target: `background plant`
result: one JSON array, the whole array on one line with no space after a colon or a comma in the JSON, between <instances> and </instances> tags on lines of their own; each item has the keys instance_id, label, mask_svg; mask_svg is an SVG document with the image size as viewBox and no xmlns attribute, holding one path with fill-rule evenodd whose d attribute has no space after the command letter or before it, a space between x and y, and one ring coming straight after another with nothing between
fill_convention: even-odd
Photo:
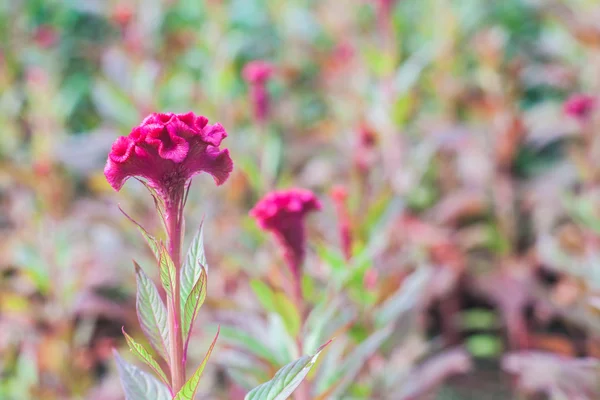
<instances>
[{"instance_id":1,"label":"background plant","mask_svg":"<svg viewBox=\"0 0 600 400\"><path fill-rule=\"evenodd\" d=\"M325 338L336 337L307 378L313 390L333 398L418 398L425 393L447 398L527 396L540 391L557 398L572 396L568 382L583 382L583 395L594 399L595 365L582 357L597 357L596 218L597 203L593 138L595 116L585 122L566 114L562 104L574 94L598 95L596 5L593 0L527 1L307 1L182 1L146 1L137 5L92 2L30 1L0 5L0 117L1 263L0 318L0 397L9 399L122 398L110 347L125 347L120 331L122 324L133 338L142 338L135 317L135 278L131 257L147 268L155 262L134 228L114 206L117 202L151 233L162 230L142 185L132 181L116 198L100 173L114 137L126 134L151 111L199 111L227 127L236 168L227 186L214 190L209 180L199 180L188 197L186 237L194 237L193 225L207 215L206 234L219 239L205 243L212 280L189 354L190 364L199 365L219 323L222 332L199 386L199 397L242 398L251 387L272 377L296 349L273 350L273 338L291 337L289 310L270 310L265 300L284 292L285 270L277 247L247 214L259 199L273 188L304 187L316 193L324 209L307 220L308 250L303 279L306 299ZM267 60L275 69L265 86L271 99L268 119L259 123L254 119L251 89L242 72L250 60ZM334 183L345 187L347 222L340 224L339 202L328 197ZM350 226L352 252L340 240L342 225ZM465 371L471 365L470 372L444 381L448 373ZM528 375L547 378L532 387ZM254 341L231 337L249 332Z\"/></svg>"}]
</instances>

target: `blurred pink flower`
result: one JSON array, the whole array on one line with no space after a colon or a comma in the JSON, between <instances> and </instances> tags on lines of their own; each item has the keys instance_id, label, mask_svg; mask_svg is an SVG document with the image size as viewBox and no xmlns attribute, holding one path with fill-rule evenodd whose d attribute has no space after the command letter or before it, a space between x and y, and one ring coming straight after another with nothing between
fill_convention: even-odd
<instances>
[{"instance_id":1,"label":"blurred pink flower","mask_svg":"<svg viewBox=\"0 0 600 400\"><path fill-rule=\"evenodd\" d=\"M375 160L376 154L375 154L377 143L377 134L368 126L364 124L361 124L358 130L358 136L355 151L355 164L360 173L367 174Z\"/></svg>"},{"instance_id":2,"label":"blurred pink flower","mask_svg":"<svg viewBox=\"0 0 600 400\"><path fill-rule=\"evenodd\" d=\"M120 137L114 142L104 170L105 176L112 187L118 191L129 177L139 177L145 179L150 187L154 188L164 200L168 201L171 193L184 186L195 175L201 172L206 172L212 175L217 185L224 183L233 169L233 163L227 149L219 149L220 143L228 135L220 124L208 125L208 119L190 112L185 114L163 113L154 113L149 116L127 136Z\"/></svg>"},{"instance_id":3,"label":"blurred pink flower","mask_svg":"<svg viewBox=\"0 0 600 400\"><path fill-rule=\"evenodd\" d=\"M569 116L581 120L587 119L590 115L595 109L597 100L595 97L589 95L583 94L573 94L566 100L563 106L564 112Z\"/></svg>"},{"instance_id":4,"label":"blurred pink flower","mask_svg":"<svg viewBox=\"0 0 600 400\"><path fill-rule=\"evenodd\" d=\"M309 190L295 188L291 189L271 192L258 202L250 212L251 216L255 218L261 228L272 233L275 237L282 249L284 258L295 277L298 278L305 255L305 233L304 218L308 212L321 209L321 204L317 197Z\"/></svg>"},{"instance_id":5,"label":"blurred pink flower","mask_svg":"<svg viewBox=\"0 0 600 400\"><path fill-rule=\"evenodd\" d=\"M274 70L273 66L269 63L261 60L255 60L257 61L252 61L245 65L242 72L243 77L248 83L253 84L265 84L268 80L273 74Z\"/></svg>"},{"instance_id":6,"label":"blurred pink flower","mask_svg":"<svg viewBox=\"0 0 600 400\"><path fill-rule=\"evenodd\" d=\"M377 288L377 284L379 279L379 275L377 271L372 267L368 269L367 269L363 277L363 285L365 289L369 291L373 291Z\"/></svg>"},{"instance_id":7,"label":"blurred pink flower","mask_svg":"<svg viewBox=\"0 0 600 400\"><path fill-rule=\"evenodd\" d=\"M379 6L382 13L387 13L391 12L393 7L397 0L375 0L375 1Z\"/></svg>"},{"instance_id":8,"label":"blurred pink flower","mask_svg":"<svg viewBox=\"0 0 600 400\"><path fill-rule=\"evenodd\" d=\"M112 12L112 16L111 17L114 22L122 28L127 26L132 20L134 16L134 9L130 5L122 4L117 4L114 8Z\"/></svg>"},{"instance_id":9,"label":"blurred pink flower","mask_svg":"<svg viewBox=\"0 0 600 400\"><path fill-rule=\"evenodd\" d=\"M330 193L335 205L336 211L338 215L338 227L342 249L346 260L350 260L352 256L352 241L351 222L346 203L348 195L346 188L340 185L336 185L332 189Z\"/></svg>"},{"instance_id":10,"label":"blurred pink flower","mask_svg":"<svg viewBox=\"0 0 600 400\"><path fill-rule=\"evenodd\" d=\"M270 99L266 84L275 71L271 64L264 61L257 60L249 63L245 66L242 73L243 77L250 85L250 95L254 110L254 115L257 121L263 121L268 117Z\"/></svg>"},{"instance_id":11,"label":"blurred pink flower","mask_svg":"<svg viewBox=\"0 0 600 400\"><path fill-rule=\"evenodd\" d=\"M36 30L34 34L34 41L39 47L47 49L53 46L57 43L59 39L59 35L57 31L52 26L46 25L40 25Z\"/></svg>"}]
</instances>

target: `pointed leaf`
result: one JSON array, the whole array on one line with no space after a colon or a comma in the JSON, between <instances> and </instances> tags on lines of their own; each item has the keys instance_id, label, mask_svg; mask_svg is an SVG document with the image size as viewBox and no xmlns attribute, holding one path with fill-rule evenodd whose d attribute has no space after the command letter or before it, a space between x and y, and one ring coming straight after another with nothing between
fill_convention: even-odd
<instances>
[{"instance_id":1,"label":"pointed leaf","mask_svg":"<svg viewBox=\"0 0 600 400\"><path fill-rule=\"evenodd\" d=\"M185 299L184 311L182 317L182 328L183 342L186 350L189 340L189 338L192 327L200 309L205 300L206 296L207 275L203 268L200 277L194 286L187 299Z\"/></svg>"},{"instance_id":2,"label":"pointed leaf","mask_svg":"<svg viewBox=\"0 0 600 400\"><path fill-rule=\"evenodd\" d=\"M136 221L131 217L119 206L118 207L122 214L133 223L135 224L137 228L144 238L158 261L160 258L158 241L150 234Z\"/></svg>"},{"instance_id":3,"label":"pointed leaf","mask_svg":"<svg viewBox=\"0 0 600 400\"><path fill-rule=\"evenodd\" d=\"M202 375L204 369L213 350L220 332L220 326L217 330L216 335L209 349L202 362L195 372L177 394L173 400L193 400L195 396L200 379Z\"/></svg>"},{"instance_id":4,"label":"pointed leaf","mask_svg":"<svg viewBox=\"0 0 600 400\"><path fill-rule=\"evenodd\" d=\"M229 344L239 348L243 348L254 355L269 362L269 363L277 365L278 361L277 355L272 353L272 350L259 339L256 336L244 331L238 327L230 326L223 326L221 332L222 341L225 341Z\"/></svg>"},{"instance_id":5,"label":"pointed leaf","mask_svg":"<svg viewBox=\"0 0 600 400\"><path fill-rule=\"evenodd\" d=\"M154 348L163 359L169 361L168 353L169 343L168 322L167 311L156 287L150 278L144 272L137 263L134 262L136 271L137 285L136 304L138 319L144 333Z\"/></svg>"},{"instance_id":6,"label":"pointed leaf","mask_svg":"<svg viewBox=\"0 0 600 400\"><path fill-rule=\"evenodd\" d=\"M418 269L405 279L405 281L395 294L388 298L375 313L375 318L376 324L380 327L395 321L404 313L412 309L420 300L424 293L423 288L434 274L431 268L423 267Z\"/></svg>"},{"instance_id":7,"label":"pointed leaf","mask_svg":"<svg viewBox=\"0 0 600 400\"><path fill-rule=\"evenodd\" d=\"M273 290L265 283L258 279L254 279L250 281L250 286L259 301L264 309L272 312L276 312L275 303L275 294Z\"/></svg>"},{"instance_id":8,"label":"pointed leaf","mask_svg":"<svg viewBox=\"0 0 600 400\"><path fill-rule=\"evenodd\" d=\"M316 354L312 356L307 355L300 358L293 362L286 365L277 372L272 380L262 384L251 391L245 396L245 400L286 400L302 382L315 364L321 352L330 342L319 348Z\"/></svg>"},{"instance_id":9,"label":"pointed leaf","mask_svg":"<svg viewBox=\"0 0 600 400\"><path fill-rule=\"evenodd\" d=\"M176 272L175 266L171 257L166 249L162 243L159 245L160 251L160 257L159 261L160 267L160 276L163 287L166 292L168 297L171 299L173 298L173 291L175 286Z\"/></svg>"},{"instance_id":10,"label":"pointed leaf","mask_svg":"<svg viewBox=\"0 0 600 400\"><path fill-rule=\"evenodd\" d=\"M195 285L198 281L203 271L205 273L209 272L204 250L203 231L203 222L202 222L190 245L186 258L181 271L181 299L186 300L189 296ZM182 311L184 313L185 301L182 301Z\"/></svg>"},{"instance_id":11,"label":"pointed leaf","mask_svg":"<svg viewBox=\"0 0 600 400\"><path fill-rule=\"evenodd\" d=\"M143 346L135 341L132 337L127 334L123 327L122 331L124 336L131 351L150 367L167 386L169 386L169 382L164 372L154 359Z\"/></svg>"},{"instance_id":12,"label":"pointed leaf","mask_svg":"<svg viewBox=\"0 0 600 400\"><path fill-rule=\"evenodd\" d=\"M120 378L124 389L126 400L146 400L150 399L157 400L171 400L172 398L170 391L167 387L155 378L136 367L124 361L115 350L114 353Z\"/></svg>"},{"instance_id":13,"label":"pointed leaf","mask_svg":"<svg viewBox=\"0 0 600 400\"><path fill-rule=\"evenodd\" d=\"M348 388L358 375L368 359L377 351L382 344L393 332L393 326L391 325L384 329L375 332L363 341L347 355L343 362L336 366L337 370L331 370L326 378L324 376L322 381L327 391L331 390L330 394L331 398L338 398ZM332 385L336 388L331 389Z\"/></svg>"}]
</instances>

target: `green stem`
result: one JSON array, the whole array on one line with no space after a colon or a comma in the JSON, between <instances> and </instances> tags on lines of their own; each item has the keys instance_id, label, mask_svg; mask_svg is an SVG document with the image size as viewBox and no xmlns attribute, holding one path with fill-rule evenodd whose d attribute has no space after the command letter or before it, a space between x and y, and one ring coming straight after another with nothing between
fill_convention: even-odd
<instances>
[{"instance_id":1,"label":"green stem","mask_svg":"<svg viewBox=\"0 0 600 400\"><path fill-rule=\"evenodd\" d=\"M170 368L172 389L174 393L178 393L185 383L186 378L185 373L185 363L181 325L180 282L181 259L180 259L182 236L182 202L184 191L182 190L174 194L173 198L166 205L166 223L168 242L168 251L173 261L176 271L176 277L173 289L173 297L167 301L169 328L170 350Z\"/></svg>"}]
</instances>

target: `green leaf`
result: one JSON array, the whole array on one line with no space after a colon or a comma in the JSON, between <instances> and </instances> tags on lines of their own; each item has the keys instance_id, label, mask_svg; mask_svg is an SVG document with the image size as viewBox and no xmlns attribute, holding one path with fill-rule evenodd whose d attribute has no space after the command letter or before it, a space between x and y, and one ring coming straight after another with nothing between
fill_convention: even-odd
<instances>
[{"instance_id":1,"label":"green leaf","mask_svg":"<svg viewBox=\"0 0 600 400\"><path fill-rule=\"evenodd\" d=\"M225 341L230 344L246 350L250 352L254 355L265 360L270 363L276 365L278 364L277 356L257 338L242 330L236 327L231 327L225 326L221 328L221 335L222 341Z\"/></svg>"},{"instance_id":2,"label":"green leaf","mask_svg":"<svg viewBox=\"0 0 600 400\"><path fill-rule=\"evenodd\" d=\"M323 350L330 342L324 345L312 356L304 356L293 362L286 365L277 372L272 380L262 384L249 392L245 397L245 400L286 400L302 382L315 364L320 354Z\"/></svg>"},{"instance_id":3,"label":"green leaf","mask_svg":"<svg viewBox=\"0 0 600 400\"><path fill-rule=\"evenodd\" d=\"M480 334L469 337L466 341L465 345L467 349L474 357L481 358L497 358L503 352L503 345L501 339L496 336L488 334Z\"/></svg>"},{"instance_id":4,"label":"green leaf","mask_svg":"<svg viewBox=\"0 0 600 400\"><path fill-rule=\"evenodd\" d=\"M135 341L132 337L127 334L123 327L122 331L124 336L131 351L151 368L165 384L165 385L169 386L169 382L164 372L154 359L143 346Z\"/></svg>"},{"instance_id":5,"label":"green leaf","mask_svg":"<svg viewBox=\"0 0 600 400\"><path fill-rule=\"evenodd\" d=\"M144 272L140 266L134 260L134 264L136 271L137 288L136 299L136 307L139 322L144 333L154 348L163 359L169 361L168 353L169 343L168 322L167 311L156 287L150 278Z\"/></svg>"},{"instance_id":6,"label":"green leaf","mask_svg":"<svg viewBox=\"0 0 600 400\"><path fill-rule=\"evenodd\" d=\"M124 361L115 350L113 352L115 357L120 378L125 394L126 400L146 400L150 399L157 400L171 400L172 396L169 389L154 377L146 373L140 369Z\"/></svg>"},{"instance_id":7,"label":"green leaf","mask_svg":"<svg viewBox=\"0 0 600 400\"><path fill-rule=\"evenodd\" d=\"M220 326L217 331L216 335L209 349L202 362L195 372L177 394L173 400L193 400L195 396L200 379L202 375L204 369L213 350L220 332Z\"/></svg>"},{"instance_id":8,"label":"green leaf","mask_svg":"<svg viewBox=\"0 0 600 400\"><path fill-rule=\"evenodd\" d=\"M250 280L250 286L259 301L264 309L272 312L276 312L275 299L275 295L272 289L265 283L257 279Z\"/></svg>"},{"instance_id":9,"label":"green leaf","mask_svg":"<svg viewBox=\"0 0 600 400\"><path fill-rule=\"evenodd\" d=\"M162 243L159 245L160 249L159 252L160 256L159 260L160 268L160 276L163 287L167 294L168 298L173 299L173 291L175 284L176 275L176 271L175 266L171 257Z\"/></svg>"},{"instance_id":10,"label":"green leaf","mask_svg":"<svg viewBox=\"0 0 600 400\"><path fill-rule=\"evenodd\" d=\"M158 261L160 258L158 241L150 234L136 221L131 217L119 206L118 207L122 214L123 213L125 217L135 224L137 228L144 238Z\"/></svg>"},{"instance_id":11,"label":"green leaf","mask_svg":"<svg viewBox=\"0 0 600 400\"><path fill-rule=\"evenodd\" d=\"M194 322L202 305L205 301L206 295L207 275L204 269L202 269L201 274L188 297L185 301L184 310L182 317L182 329L183 341L186 350L188 343L191 330Z\"/></svg>"},{"instance_id":12,"label":"green leaf","mask_svg":"<svg viewBox=\"0 0 600 400\"><path fill-rule=\"evenodd\" d=\"M352 383L363 367L365 363L377 350L381 345L391 334L393 325L389 325L387 328L375 332L359 344L344 360L340 365L336 365L336 370L329 374L326 379L321 380L325 384L320 386L325 386L326 389L321 391L321 395L324 391L329 391L332 386L336 388L330 391L330 398L338 398L348 387Z\"/></svg>"},{"instance_id":13,"label":"green leaf","mask_svg":"<svg viewBox=\"0 0 600 400\"><path fill-rule=\"evenodd\" d=\"M181 288L180 295L182 300L181 304L182 310L180 311L185 312L185 305L189 296L200 277L203 271L207 274L209 272L204 250L203 231L203 223L201 223L199 228L191 243L184 263L181 272Z\"/></svg>"},{"instance_id":14,"label":"green leaf","mask_svg":"<svg viewBox=\"0 0 600 400\"><path fill-rule=\"evenodd\" d=\"M375 318L376 324L380 327L384 326L397 320L400 316L414 307L422 296L423 288L432 276L432 269L423 267L418 269L409 276L395 294L385 301L380 308L376 311Z\"/></svg>"},{"instance_id":15,"label":"green leaf","mask_svg":"<svg viewBox=\"0 0 600 400\"><path fill-rule=\"evenodd\" d=\"M275 295L275 300L274 305L277 312L282 318L287 330L292 337L296 337L299 331L301 322L300 317L298 310L294 304L285 294L286 293L278 292Z\"/></svg>"}]
</instances>

